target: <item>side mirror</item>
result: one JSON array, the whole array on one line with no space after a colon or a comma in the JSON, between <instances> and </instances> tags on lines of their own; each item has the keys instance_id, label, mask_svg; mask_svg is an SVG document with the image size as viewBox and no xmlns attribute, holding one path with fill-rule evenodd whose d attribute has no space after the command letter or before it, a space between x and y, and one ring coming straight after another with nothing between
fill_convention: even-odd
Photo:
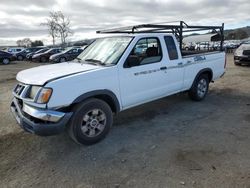
<instances>
[{"instance_id":1,"label":"side mirror","mask_svg":"<svg viewBox=\"0 0 250 188\"><path fill-rule=\"evenodd\" d=\"M126 66L125 67L127 68L137 66L139 66L140 62L139 58L138 57L134 55L130 55L130 57L129 55L126 61Z\"/></svg>"}]
</instances>

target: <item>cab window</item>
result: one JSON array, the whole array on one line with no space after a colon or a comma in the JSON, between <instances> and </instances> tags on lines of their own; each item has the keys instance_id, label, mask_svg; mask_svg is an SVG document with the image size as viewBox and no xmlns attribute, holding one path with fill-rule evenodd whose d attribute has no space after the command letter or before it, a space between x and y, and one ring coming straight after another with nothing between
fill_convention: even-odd
<instances>
[{"instance_id":1,"label":"cab window","mask_svg":"<svg viewBox=\"0 0 250 188\"><path fill-rule=\"evenodd\" d=\"M161 61L162 57L162 52L160 42L158 38L143 38L138 41L133 49L130 54L128 58L128 59L132 59L134 58L139 63L135 64L133 62L133 66L143 65L147 64L154 63Z\"/></svg>"},{"instance_id":2,"label":"cab window","mask_svg":"<svg viewBox=\"0 0 250 188\"><path fill-rule=\"evenodd\" d=\"M176 45L172 36L166 36L164 37L167 48L168 53L170 61L171 60L179 59L178 58L178 54L177 50Z\"/></svg>"}]
</instances>

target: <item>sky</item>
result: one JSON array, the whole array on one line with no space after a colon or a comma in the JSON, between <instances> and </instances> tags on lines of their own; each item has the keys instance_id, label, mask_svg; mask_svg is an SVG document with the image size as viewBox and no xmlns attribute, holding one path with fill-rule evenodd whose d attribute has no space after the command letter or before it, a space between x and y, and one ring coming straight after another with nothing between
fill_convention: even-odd
<instances>
[{"instance_id":1,"label":"sky","mask_svg":"<svg viewBox=\"0 0 250 188\"><path fill-rule=\"evenodd\" d=\"M0 46L7 45L15 45L17 40L28 37L32 40L42 40L46 44L51 44L52 41L47 32L46 27L39 25L44 22L48 16L50 11L62 11L71 21L71 27L74 33L67 41L71 41L80 40L99 36L95 34L95 30L146 23L155 23L182 20L189 24L204 25L221 25L224 21L226 29L248 26L250 26L250 17L249 13L250 5L250 0L37 0L0 0Z\"/></svg>"}]
</instances>

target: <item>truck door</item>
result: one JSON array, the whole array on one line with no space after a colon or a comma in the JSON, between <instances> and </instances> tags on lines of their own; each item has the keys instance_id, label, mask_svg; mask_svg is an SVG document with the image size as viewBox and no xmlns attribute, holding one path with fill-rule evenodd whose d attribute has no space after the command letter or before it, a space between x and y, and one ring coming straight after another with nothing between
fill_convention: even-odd
<instances>
[{"instance_id":1,"label":"truck door","mask_svg":"<svg viewBox=\"0 0 250 188\"><path fill-rule=\"evenodd\" d=\"M122 68L119 70L120 87L122 104L123 108L126 108L158 98L166 93L165 89L166 83L164 80L165 78L165 74L164 72L166 67L163 66L164 61L163 60L162 47L159 38L155 37L150 37L148 38L143 38L139 39L130 53Z\"/></svg>"},{"instance_id":2,"label":"truck door","mask_svg":"<svg viewBox=\"0 0 250 188\"><path fill-rule=\"evenodd\" d=\"M170 94L175 93L181 90L182 90L183 86L184 70L184 65L181 54L180 53L177 49L177 43L173 38L172 36L164 36L165 44L163 48L167 53L166 54L167 57L163 59L165 59L164 66L168 67L167 68L165 76L166 83L168 87L166 91Z\"/></svg>"}]
</instances>

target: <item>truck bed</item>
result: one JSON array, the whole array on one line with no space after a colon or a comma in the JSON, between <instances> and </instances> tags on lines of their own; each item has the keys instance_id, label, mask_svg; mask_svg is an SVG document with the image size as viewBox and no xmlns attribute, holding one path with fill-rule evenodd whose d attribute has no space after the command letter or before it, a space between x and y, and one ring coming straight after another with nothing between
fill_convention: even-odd
<instances>
[{"instance_id":1,"label":"truck bed","mask_svg":"<svg viewBox=\"0 0 250 188\"><path fill-rule=\"evenodd\" d=\"M207 54L219 53L221 51L212 51L204 50L198 51L192 50L194 51L188 50L182 50L181 53L183 58L187 56L192 56L197 54L201 55L200 54L208 55Z\"/></svg>"}]
</instances>

